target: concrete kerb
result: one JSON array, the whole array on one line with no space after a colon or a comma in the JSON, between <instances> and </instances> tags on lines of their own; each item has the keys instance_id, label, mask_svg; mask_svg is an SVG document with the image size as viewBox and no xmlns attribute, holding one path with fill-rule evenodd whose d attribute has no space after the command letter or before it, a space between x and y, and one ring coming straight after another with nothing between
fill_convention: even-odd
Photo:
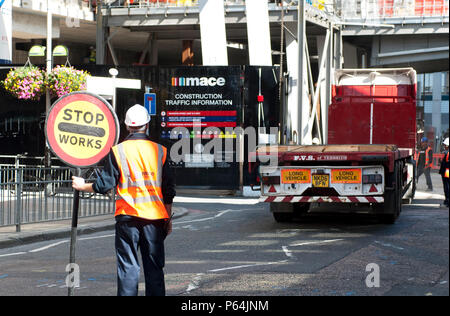
<instances>
[{"instance_id":1,"label":"concrete kerb","mask_svg":"<svg viewBox=\"0 0 450 316\"><path fill-rule=\"evenodd\" d=\"M37 225L38 227L32 231L22 232L18 232L0 233L0 249L9 248L36 242L52 240L66 238L70 239L71 226L70 221L66 221L69 223L63 227L52 229L45 229L45 227L51 226L53 223L42 223L42 227L40 229L38 224L27 224L30 225ZM93 234L93 233L115 229L115 221L112 214L107 216L111 218L100 221L94 217L90 218L86 218L82 219L87 223L78 224L77 231L78 236L82 235ZM180 207L174 207L173 210L174 213L173 220L181 217L187 215L188 211L186 208ZM59 227L62 221L59 221Z\"/></svg>"}]
</instances>

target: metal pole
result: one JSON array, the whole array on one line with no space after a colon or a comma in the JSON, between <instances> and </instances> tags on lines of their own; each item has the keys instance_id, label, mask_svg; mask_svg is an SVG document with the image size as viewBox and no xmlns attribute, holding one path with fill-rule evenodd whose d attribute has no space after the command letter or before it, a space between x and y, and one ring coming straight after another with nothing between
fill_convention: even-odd
<instances>
[{"instance_id":1,"label":"metal pole","mask_svg":"<svg viewBox=\"0 0 450 316\"><path fill-rule=\"evenodd\" d=\"M328 107L331 103L332 97L332 85L334 69L333 60L334 62L334 51L335 47L334 42L334 24L330 22L329 27L329 40L327 50L324 56L326 59L326 90L324 94L325 96L325 111L323 111L324 116L323 117L323 133L324 137L323 143L326 144L328 143Z\"/></svg>"},{"instance_id":2,"label":"metal pole","mask_svg":"<svg viewBox=\"0 0 450 316\"><path fill-rule=\"evenodd\" d=\"M297 84L298 90L298 126L294 127L298 134L297 139L297 144L303 144L304 133L303 128L303 121L308 118L303 117L303 113L306 112L303 108L307 104L303 104L305 91L303 86L305 71L305 65L304 60L306 40L305 31L306 27L305 10L305 0L299 0L298 5L298 26L297 30L298 46L298 80Z\"/></svg>"},{"instance_id":3,"label":"metal pole","mask_svg":"<svg viewBox=\"0 0 450 316\"><path fill-rule=\"evenodd\" d=\"M46 58L46 71L47 75L51 72L52 66L52 19L51 0L47 0L47 27ZM48 112L50 108L50 94L48 90L47 89L46 98L46 111Z\"/></svg>"},{"instance_id":4,"label":"metal pole","mask_svg":"<svg viewBox=\"0 0 450 316\"><path fill-rule=\"evenodd\" d=\"M47 31L46 54L46 72L48 76L52 69L52 15L51 0L47 0ZM50 150L46 141L44 152L44 164L47 171L48 171L51 165L51 159ZM46 113L48 113L50 109L51 105L50 91L47 88L46 95ZM51 187L48 185L46 185L45 194L49 195L51 191ZM50 177L49 173L46 172L45 179L48 181Z\"/></svg>"},{"instance_id":5,"label":"metal pole","mask_svg":"<svg viewBox=\"0 0 450 316\"><path fill-rule=\"evenodd\" d=\"M75 255L77 235L77 226L78 222L79 202L80 200L79 195L79 191L75 190L74 192L72 212L72 225L71 232L70 251L70 255L69 262L71 268L69 272L69 278L73 272L74 273ZM75 282L70 282L68 285L68 296L74 296ZM81 176L81 169L77 168L76 174L77 178Z\"/></svg>"},{"instance_id":6,"label":"metal pole","mask_svg":"<svg viewBox=\"0 0 450 316\"><path fill-rule=\"evenodd\" d=\"M21 217L22 193L22 188L23 170L19 168L18 164L16 164L16 232L21 232L21 221L22 221Z\"/></svg>"},{"instance_id":7,"label":"metal pole","mask_svg":"<svg viewBox=\"0 0 450 316\"><path fill-rule=\"evenodd\" d=\"M279 142L281 145L285 145L285 140L284 131L286 124L285 113L287 112L285 109L284 95L283 97L284 89L284 72L283 68L284 64L284 29L285 25L284 24L284 0L281 0L281 32L280 37L281 35L280 42L280 55L279 86L279 94L280 114L279 119L280 123L279 128L280 126L280 133Z\"/></svg>"}]
</instances>

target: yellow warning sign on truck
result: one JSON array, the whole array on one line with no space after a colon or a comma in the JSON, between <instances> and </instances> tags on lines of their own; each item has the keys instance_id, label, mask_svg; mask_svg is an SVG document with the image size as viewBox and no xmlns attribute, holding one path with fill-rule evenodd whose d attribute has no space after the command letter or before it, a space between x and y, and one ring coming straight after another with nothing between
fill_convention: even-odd
<instances>
[{"instance_id":1,"label":"yellow warning sign on truck","mask_svg":"<svg viewBox=\"0 0 450 316\"><path fill-rule=\"evenodd\" d=\"M112 146L117 143L119 130L117 117L108 102L99 96L90 93L82 92L77 92L65 96L61 98L52 106L47 117L46 124L46 134L48 143L51 149L57 157L67 164L78 167L85 167L93 165L97 163L108 154Z\"/></svg>"},{"instance_id":2,"label":"yellow warning sign on truck","mask_svg":"<svg viewBox=\"0 0 450 316\"><path fill-rule=\"evenodd\" d=\"M331 174L331 182L334 183L350 183L352 184L361 183L361 169L332 169Z\"/></svg>"},{"instance_id":3,"label":"yellow warning sign on truck","mask_svg":"<svg viewBox=\"0 0 450 316\"><path fill-rule=\"evenodd\" d=\"M311 175L310 170L306 169L285 169L281 171L281 182L285 184L310 183L311 181Z\"/></svg>"}]
</instances>

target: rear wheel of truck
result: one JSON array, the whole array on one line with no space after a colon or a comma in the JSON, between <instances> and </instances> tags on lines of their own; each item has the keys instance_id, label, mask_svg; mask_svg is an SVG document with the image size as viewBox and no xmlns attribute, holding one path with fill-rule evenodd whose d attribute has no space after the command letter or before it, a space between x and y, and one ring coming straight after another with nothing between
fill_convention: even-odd
<instances>
[{"instance_id":1,"label":"rear wheel of truck","mask_svg":"<svg viewBox=\"0 0 450 316\"><path fill-rule=\"evenodd\" d=\"M307 213L310 207L310 203L270 203L270 209L273 214L275 221L281 223L292 222L295 216L300 215Z\"/></svg>"},{"instance_id":2,"label":"rear wheel of truck","mask_svg":"<svg viewBox=\"0 0 450 316\"><path fill-rule=\"evenodd\" d=\"M291 203L270 203L270 210L276 222L282 223L284 222L288 222L292 221L294 212L293 204Z\"/></svg>"},{"instance_id":3,"label":"rear wheel of truck","mask_svg":"<svg viewBox=\"0 0 450 316\"><path fill-rule=\"evenodd\" d=\"M275 212L274 211L273 216L276 222L281 223L292 222L294 213L287 213Z\"/></svg>"},{"instance_id":4,"label":"rear wheel of truck","mask_svg":"<svg viewBox=\"0 0 450 316\"><path fill-rule=\"evenodd\" d=\"M394 172L391 176L390 184L393 189L385 192L385 202L376 206L375 210L379 212L378 217L380 221L385 224L394 224L398 218L401 212L402 208L402 170L400 162L395 162Z\"/></svg>"}]
</instances>

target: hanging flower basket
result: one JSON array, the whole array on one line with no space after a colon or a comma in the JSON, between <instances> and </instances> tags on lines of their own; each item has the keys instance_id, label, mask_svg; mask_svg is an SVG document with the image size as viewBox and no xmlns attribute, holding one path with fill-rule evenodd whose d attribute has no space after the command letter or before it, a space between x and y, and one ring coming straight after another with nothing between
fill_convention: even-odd
<instances>
[{"instance_id":1,"label":"hanging flower basket","mask_svg":"<svg viewBox=\"0 0 450 316\"><path fill-rule=\"evenodd\" d=\"M72 67L62 66L56 66L47 77L47 86L52 96L61 97L72 92L81 91L86 90L86 81L88 76L91 76L86 71L78 70Z\"/></svg>"},{"instance_id":2,"label":"hanging flower basket","mask_svg":"<svg viewBox=\"0 0 450 316\"><path fill-rule=\"evenodd\" d=\"M10 93L18 99L38 101L45 92L45 84L44 75L42 71L37 67L32 65L26 65L26 66L14 69L12 69L7 75L6 79L2 83L6 91Z\"/></svg>"}]
</instances>

